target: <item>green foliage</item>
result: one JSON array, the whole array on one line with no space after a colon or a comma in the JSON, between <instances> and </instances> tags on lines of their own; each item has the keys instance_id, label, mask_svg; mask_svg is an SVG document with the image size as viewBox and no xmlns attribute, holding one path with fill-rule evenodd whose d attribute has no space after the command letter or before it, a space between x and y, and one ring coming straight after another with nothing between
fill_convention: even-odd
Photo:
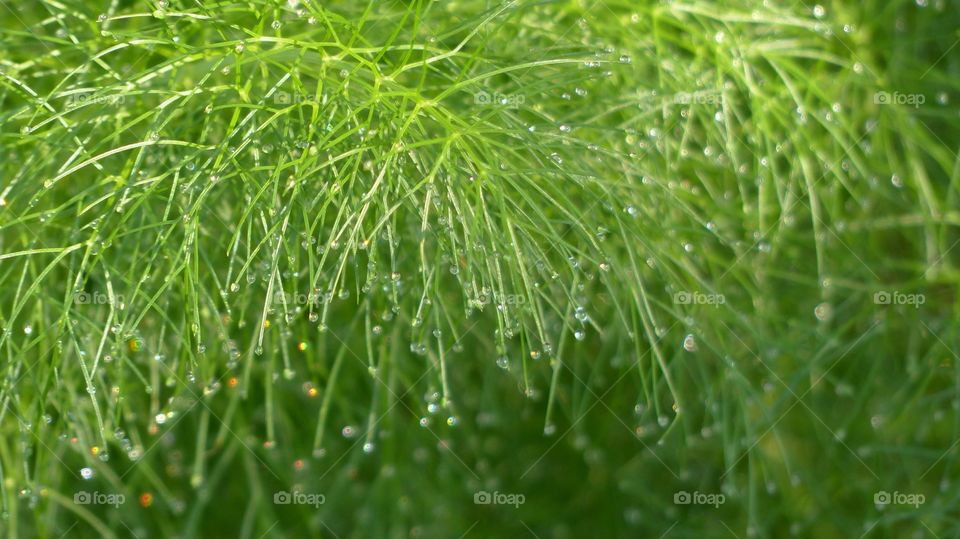
<instances>
[{"instance_id":1,"label":"green foliage","mask_svg":"<svg viewBox=\"0 0 960 539\"><path fill-rule=\"evenodd\" d=\"M956 536L956 439L960 436L957 341L960 52L957 13L944 0L827 3L675 0L379 2L132 0L0 2L0 476L0 528L8 537L303 537L725 537ZM898 503L922 493L923 504Z\"/></svg>"}]
</instances>

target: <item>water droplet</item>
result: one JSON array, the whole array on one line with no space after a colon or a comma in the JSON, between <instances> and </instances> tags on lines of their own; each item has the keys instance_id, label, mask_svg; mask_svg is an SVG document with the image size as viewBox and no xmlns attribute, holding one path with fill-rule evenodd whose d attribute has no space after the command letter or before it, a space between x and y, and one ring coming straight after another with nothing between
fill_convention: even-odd
<instances>
[{"instance_id":1,"label":"water droplet","mask_svg":"<svg viewBox=\"0 0 960 539\"><path fill-rule=\"evenodd\" d=\"M819 19L823 18L825 15L826 11L824 7L818 4L818 5L814 6L813 11L814 16Z\"/></svg>"},{"instance_id":2,"label":"water droplet","mask_svg":"<svg viewBox=\"0 0 960 539\"><path fill-rule=\"evenodd\" d=\"M584 340L585 336L585 334L584 330L580 329L576 329L574 332L574 336L576 340L580 341Z\"/></svg>"},{"instance_id":3,"label":"water droplet","mask_svg":"<svg viewBox=\"0 0 960 539\"><path fill-rule=\"evenodd\" d=\"M271 27L275 30L277 30L281 27L281 23L279 20L275 20L271 23Z\"/></svg>"},{"instance_id":4,"label":"water droplet","mask_svg":"<svg viewBox=\"0 0 960 539\"><path fill-rule=\"evenodd\" d=\"M814 310L814 313L817 319L823 321L829 321L832 317L833 311L832 306L828 303L824 302L816 306Z\"/></svg>"},{"instance_id":5,"label":"water droplet","mask_svg":"<svg viewBox=\"0 0 960 539\"><path fill-rule=\"evenodd\" d=\"M354 437L356 433L355 429L351 426L347 426L343 427L342 431L342 435L346 438L350 438Z\"/></svg>"},{"instance_id":6,"label":"water droplet","mask_svg":"<svg viewBox=\"0 0 960 539\"><path fill-rule=\"evenodd\" d=\"M695 337L692 333L685 336L683 343L683 348L688 352L693 352L697 351L697 345Z\"/></svg>"},{"instance_id":7,"label":"water droplet","mask_svg":"<svg viewBox=\"0 0 960 539\"><path fill-rule=\"evenodd\" d=\"M459 422L457 417L455 416L451 416L447 418L447 425L451 427L455 427L458 423Z\"/></svg>"},{"instance_id":8,"label":"water droplet","mask_svg":"<svg viewBox=\"0 0 960 539\"><path fill-rule=\"evenodd\" d=\"M375 449L375 444L371 442L365 442L363 446L363 451L368 454L372 453Z\"/></svg>"},{"instance_id":9,"label":"water droplet","mask_svg":"<svg viewBox=\"0 0 960 539\"><path fill-rule=\"evenodd\" d=\"M501 368L501 369L505 369L509 368L509 361L507 357L505 356L501 356L497 358L496 362L497 366Z\"/></svg>"},{"instance_id":10,"label":"water droplet","mask_svg":"<svg viewBox=\"0 0 960 539\"><path fill-rule=\"evenodd\" d=\"M80 470L81 477L85 480L89 480L94 477L94 472L91 468L87 467L85 467Z\"/></svg>"},{"instance_id":11,"label":"water droplet","mask_svg":"<svg viewBox=\"0 0 960 539\"><path fill-rule=\"evenodd\" d=\"M621 55L619 58L619 62L622 64L629 64L632 62L632 58L628 55Z\"/></svg>"}]
</instances>

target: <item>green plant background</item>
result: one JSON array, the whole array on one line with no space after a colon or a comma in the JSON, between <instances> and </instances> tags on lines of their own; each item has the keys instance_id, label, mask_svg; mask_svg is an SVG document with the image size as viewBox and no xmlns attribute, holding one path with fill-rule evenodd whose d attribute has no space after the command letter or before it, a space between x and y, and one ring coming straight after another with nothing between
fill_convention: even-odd
<instances>
[{"instance_id":1,"label":"green plant background","mask_svg":"<svg viewBox=\"0 0 960 539\"><path fill-rule=\"evenodd\" d=\"M0 529L7 537L957 537L956 443L960 437L960 366L957 349L960 21L955 4L945 0L834 2L676 0L291 2L0 0L0 476ZM322 505L274 503L282 492L323 495ZM875 503L883 492L924 496L918 505ZM474 503L483 491L522 498L522 505ZM117 505L76 503L84 493L124 497ZM685 492L720 499L723 504L678 503Z\"/></svg>"}]
</instances>

